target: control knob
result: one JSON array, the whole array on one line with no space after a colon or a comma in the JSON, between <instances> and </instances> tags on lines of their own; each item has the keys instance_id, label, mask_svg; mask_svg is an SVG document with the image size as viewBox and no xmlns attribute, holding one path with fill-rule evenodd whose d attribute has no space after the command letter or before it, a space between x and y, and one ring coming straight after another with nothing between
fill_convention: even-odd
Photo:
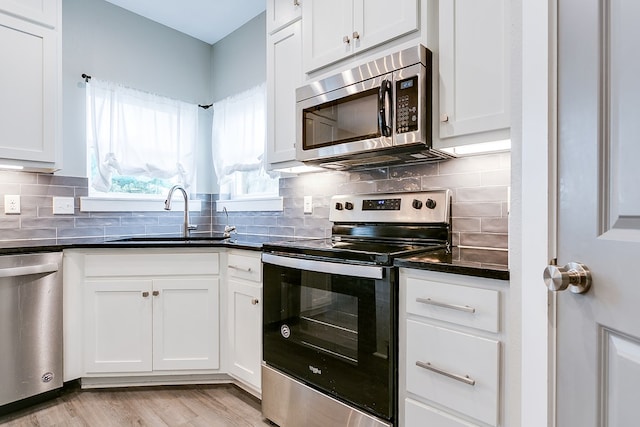
<instances>
[{"instance_id":1,"label":"control knob","mask_svg":"<svg viewBox=\"0 0 640 427\"><path fill-rule=\"evenodd\" d=\"M432 199L428 198L430 199L427 199L425 204L428 209L434 209L436 206L436 201Z\"/></svg>"},{"instance_id":2,"label":"control knob","mask_svg":"<svg viewBox=\"0 0 640 427\"><path fill-rule=\"evenodd\" d=\"M345 202L345 209L348 210L353 210L354 206L352 202Z\"/></svg>"},{"instance_id":3,"label":"control knob","mask_svg":"<svg viewBox=\"0 0 640 427\"><path fill-rule=\"evenodd\" d=\"M423 204L422 201L418 200L419 199L414 199L412 202L412 207L416 209L421 209Z\"/></svg>"},{"instance_id":4,"label":"control knob","mask_svg":"<svg viewBox=\"0 0 640 427\"><path fill-rule=\"evenodd\" d=\"M339 211L343 210L343 204L340 202L336 202L335 207L335 209Z\"/></svg>"}]
</instances>

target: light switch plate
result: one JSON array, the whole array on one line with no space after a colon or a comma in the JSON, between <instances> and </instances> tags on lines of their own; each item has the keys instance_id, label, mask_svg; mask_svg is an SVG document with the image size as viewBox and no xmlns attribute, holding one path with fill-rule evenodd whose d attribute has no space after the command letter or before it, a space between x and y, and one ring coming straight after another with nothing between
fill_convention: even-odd
<instances>
[{"instance_id":1,"label":"light switch plate","mask_svg":"<svg viewBox=\"0 0 640 427\"><path fill-rule=\"evenodd\" d=\"M5 214L20 214L20 195L4 195L4 210Z\"/></svg>"},{"instance_id":2,"label":"light switch plate","mask_svg":"<svg viewBox=\"0 0 640 427\"><path fill-rule=\"evenodd\" d=\"M313 212L312 196L304 196L303 203L303 213L308 214L314 213Z\"/></svg>"},{"instance_id":3,"label":"light switch plate","mask_svg":"<svg viewBox=\"0 0 640 427\"><path fill-rule=\"evenodd\" d=\"M74 214L74 197L53 197L53 215L62 214Z\"/></svg>"}]
</instances>

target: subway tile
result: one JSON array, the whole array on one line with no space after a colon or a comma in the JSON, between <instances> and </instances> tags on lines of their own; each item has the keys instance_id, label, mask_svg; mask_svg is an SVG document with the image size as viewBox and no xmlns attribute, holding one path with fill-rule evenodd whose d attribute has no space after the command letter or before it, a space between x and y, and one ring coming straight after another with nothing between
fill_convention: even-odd
<instances>
[{"instance_id":1,"label":"subway tile","mask_svg":"<svg viewBox=\"0 0 640 427\"><path fill-rule=\"evenodd\" d=\"M31 218L22 218L21 223L21 228L55 228L59 229L66 228L73 228L76 220L72 216L68 218L39 218L35 217Z\"/></svg>"},{"instance_id":2,"label":"subway tile","mask_svg":"<svg viewBox=\"0 0 640 427\"><path fill-rule=\"evenodd\" d=\"M472 170L475 171L485 171L501 169L503 168L501 158L494 154L492 155L484 155L463 157L449 160L439 163L439 174L444 175L462 173L467 173Z\"/></svg>"},{"instance_id":3,"label":"subway tile","mask_svg":"<svg viewBox=\"0 0 640 427\"><path fill-rule=\"evenodd\" d=\"M125 217L120 216L118 224L104 224L107 225L119 225L126 226L147 225L156 225L160 224L160 219L156 216L123 216ZM109 219L105 217L105 219Z\"/></svg>"},{"instance_id":4,"label":"subway tile","mask_svg":"<svg viewBox=\"0 0 640 427\"><path fill-rule=\"evenodd\" d=\"M77 218L75 222L75 227L95 227L116 226L120 226L121 222L119 217L102 217L98 218L88 217L83 218Z\"/></svg>"},{"instance_id":5,"label":"subway tile","mask_svg":"<svg viewBox=\"0 0 640 427\"><path fill-rule=\"evenodd\" d=\"M74 187L62 186L58 186L23 184L21 187L21 195L28 196L52 196L75 197L75 191Z\"/></svg>"},{"instance_id":6,"label":"subway tile","mask_svg":"<svg viewBox=\"0 0 640 427\"><path fill-rule=\"evenodd\" d=\"M104 229L104 236L111 236L115 238L115 236L127 236L144 235L146 231L146 227L143 225L130 225L126 226L106 226Z\"/></svg>"},{"instance_id":7,"label":"subway tile","mask_svg":"<svg viewBox=\"0 0 640 427\"><path fill-rule=\"evenodd\" d=\"M497 250L493 251L472 249L465 248L464 250L460 251L460 255L459 260L467 262L476 262L481 264L508 265L508 251L501 250Z\"/></svg>"},{"instance_id":8,"label":"subway tile","mask_svg":"<svg viewBox=\"0 0 640 427\"><path fill-rule=\"evenodd\" d=\"M358 182L367 181L389 179L389 168L376 168L374 169L369 169L361 171L357 171L353 172L347 174L349 182Z\"/></svg>"},{"instance_id":9,"label":"subway tile","mask_svg":"<svg viewBox=\"0 0 640 427\"><path fill-rule=\"evenodd\" d=\"M389 178L396 179L401 179L409 177L416 177L433 176L438 174L438 164L434 162L435 163L426 163L422 164L410 165L395 166L389 167Z\"/></svg>"},{"instance_id":10,"label":"subway tile","mask_svg":"<svg viewBox=\"0 0 640 427\"><path fill-rule=\"evenodd\" d=\"M452 218L452 230L458 232L481 232L481 218Z\"/></svg>"},{"instance_id":11,"label":"subway tile","mask_svg":"<svg viewBox=\"0 0 640 427\"><path fill-rule=\"evenodd\" d=\"M0 217L0 230L7 229L18 229L20 226L20 218L17 216L7 216L3 217ZM3 239L2 236L3 231L0 231L0 239Z\"/></svg>"},{"instance_id":12,"label":"subway tile","mask_svg":"<svg viewBox=\"0 0 640 427\"><path fill-rule=\"evenodd\" d=\"M455 197L457 203L470 202L492 202L497 201L499 202L507 200L507 186L489 186L489 187L457 188L455 191L456 195Z\"/></svg>"},{"instance_id":13,"label":"subway tile","mask_svg":"<svg viewBox=\"0 0 640 427\"><path fill-rule=\"evenodd\" d=\"M481 173L481 181L482 185L487 186L499 185L506 186L510 186L511 174L509 168L504 170L487 171Z\"/></svg>"},{"instance_id":14,"label":"subway tile","mask_svg":"<svg viewBox=\"0 0 640 427\"><path fill-rule=\"evenodd\" d=\"M386 180L377 182L376 188L376 192L399 192L416 191L420 191L421 187L421 179L418 177L413 177L411 178L407 178L396 180Z\"/></svg>"},{"instance_id":15,"label":"subway tile","mask_svg":"<svg viewBox=\"0 0 640 427\"><path fill-rule=\"evenodd\" d=\"M481 231L487 233L508 233L508 224L509 222L507 217L503 217L499 218L481 218Z\"/></svg>"},{"instance_id":16,"label":"subway tile","mask_svg":"<svg viewBox=\"0 0 640 427\"><path fill-rule=\"evenodd\" d=\"M7 241L17 240L34 239L56 239L56 229L52 228L48 229L44 228L35 229L37 228L30 228L28 229L20 229L2 230L0 233L0 239Z\"/></svg>"},{"instance_id":17,"label":"subway tile","mask_svg":"<svg viewBox=\"0 0 640 427\"><path fill-rule=\"evenodd\" d=\"M498 217L502 216L502 204L499 202L479 202L465 203L453 202L451 210L453 218L472 217Z\"/></svg>"},{"instance_id":18,"label":"subway tile","mask_svg":"<svg viewBox=\"0 0 640 427\"><path fill-rule=\"evenodd\" d=\"M15 184L33 184L37 183L37 173L22 172L4 171L0 171L0 182L6 184L10 183Z\"/></svg>"},{"instance_id":19,"label":"subway tile","mask_svg":"<svg viewBox=\"0 0 640 427\"><path fill-rule=\"evenodd\" d=\"M15 195L20 195L20 188L21 188L20 184L16 183L8 183L1 181L0 188L0 195L6 195L4 194ZM0 201L0 207L4 202L4 197L2 197Z\"/></svg>"},{"instance_id":20,"label":"subway tile","mask_svg":"<svg viewBox=\"0 0 640 427\"><path fill-rule=\"evenodd\" d=\"M87 237L97 237L104 236L104 227L79 227L81 228L63 229L59 229L57 235L58 238L64 238Z\"/></svg>"},{"instance_id":21,"label":"subway tile","mask_svg":"<svg viewBox=\"0 0 640 427\"><path fill-rule=\"evenodd\" d=\"M478 233L460 233L460 240L459 245L462 246L480 247L493 248L508 248L508 238L507 234Z\"/></svg>"},{"instance_id":22,"label":"subway tile","mask_svg":"<svg viewBox=\"0 0 640 427\"><path fill-rule=\"evenodd\" d=\"M463 173L463 174L428 176L423 176L421 185L423 190L427 190L433 188L444 188L453 189L463 187L472 187L481 185L481 173Z\"/></svg>"},{"instance_id":23,"label":"subway tile","mask_svg":"<svg viewBox=\"0 0 640 427\"><path fill-rule=\"evenodd\" d=\"M163 234L174 233L178 233L182 232L182 225L175 224L177 225L155 225L157 226L149 225L145 225L145 235Z\"/></svg>"},{"instance_id":24,"label":"subway tile","mask_svg":"<svg viewBox=\"0 0 640 427\"><path fill-rule=\"evenodd\" d=\"M88 188L88 178L78 177L73 177L56 175L42 174L37 174L37 184L51 186L81 187Z\"/></svg>"}]
</instances>

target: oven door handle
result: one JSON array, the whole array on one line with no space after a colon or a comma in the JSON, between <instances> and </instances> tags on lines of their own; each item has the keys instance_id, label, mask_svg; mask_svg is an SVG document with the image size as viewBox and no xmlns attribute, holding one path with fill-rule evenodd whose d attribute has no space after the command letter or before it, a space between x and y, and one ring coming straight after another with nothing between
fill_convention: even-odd
<instances>
[{"instance_id":1,"label":"oven door handle","mask_svg":"<svg viewBox=\"0 0 640 427\"><path fill-rule=\"evenodd\" d=\"M282 256L266 253L262 253L262 262L279 266L297 269L307 271L340 275L350 276L373 279L384 279L384 271L383 267L366 265L337 263L330 262Z\"/></svg>"}]
</instances>

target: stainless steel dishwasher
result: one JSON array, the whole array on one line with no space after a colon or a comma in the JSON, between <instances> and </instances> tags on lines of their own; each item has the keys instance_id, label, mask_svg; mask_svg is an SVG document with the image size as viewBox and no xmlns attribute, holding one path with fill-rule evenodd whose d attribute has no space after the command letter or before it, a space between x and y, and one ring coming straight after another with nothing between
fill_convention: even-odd
<instances>
[{"instance_id":1,"label":"stainless steel dishwasher","mask_svg":"<svg viewBox=\"0 0 640 427\"><path fill-rule=\"evenodd\" d=\"M62 329L62 252L0 255L0 413L26 399L43 397L62 387L63 382Z\"/></svg>"}]
</instances>

